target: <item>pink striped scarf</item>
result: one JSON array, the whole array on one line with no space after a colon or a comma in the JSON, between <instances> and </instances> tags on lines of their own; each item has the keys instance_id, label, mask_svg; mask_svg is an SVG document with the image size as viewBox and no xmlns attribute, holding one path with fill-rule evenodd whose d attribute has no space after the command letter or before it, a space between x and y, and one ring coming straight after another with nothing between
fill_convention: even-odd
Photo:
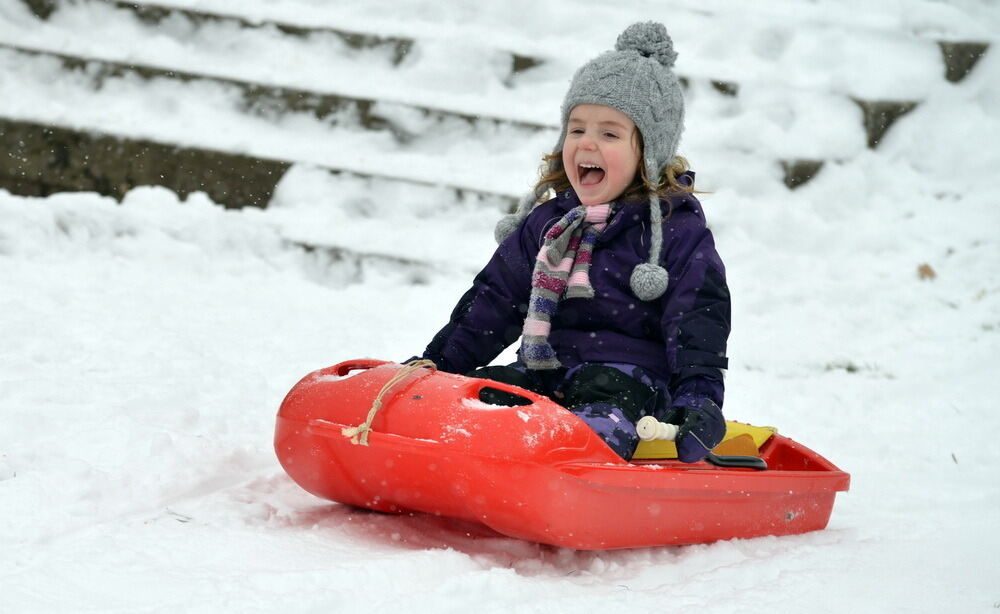
<instances>
[{"instance_id":1,"label":"pink striped scarf","mask_svg":"<svg viewBox=\"0 0 1000 614\"><path fill-rule=\"evenodd\" d=\"M591 298L595 295L589 277L594 245L597 237L606 226L611 213L611 204L588 206L582 205L571 210L546 232L543 244L537 256L532 277L532 286L527 314L522 332L521 359L529 369L554 369L562 366L548 340L552 319L562 298Z\"/></svg>"}]
</instances>

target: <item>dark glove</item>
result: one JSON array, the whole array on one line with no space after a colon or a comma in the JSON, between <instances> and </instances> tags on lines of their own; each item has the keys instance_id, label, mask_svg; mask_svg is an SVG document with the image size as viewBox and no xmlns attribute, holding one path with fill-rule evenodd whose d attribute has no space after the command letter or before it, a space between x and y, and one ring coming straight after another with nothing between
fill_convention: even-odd
<instances>
[{"instance_id":1,"label":"dark glove","mask_svg":"<svg viewBox=\"0 0 1000 614\"><path fill-rule=\"evenodd\" d=\"M673 403L662 421L679 426L675 441L678 452L678 457L682 462L691 463L701 460L723 439L726 431L725 421L720 408L710 399L696 395L682 395Z\"/></svg>"}]
</instances>

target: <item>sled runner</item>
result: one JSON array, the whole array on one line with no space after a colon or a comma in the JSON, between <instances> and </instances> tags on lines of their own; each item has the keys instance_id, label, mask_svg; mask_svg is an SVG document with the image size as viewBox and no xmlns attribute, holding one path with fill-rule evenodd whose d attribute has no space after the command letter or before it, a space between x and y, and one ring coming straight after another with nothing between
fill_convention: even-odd
<instances>
[{"instance_id":1,"label":"sled runner","mask_svg":"<svg viewBox=\"0 0 1000 614\"><path fill-rule=\"evenodd\" d=\"M728 422L727 439L715 449L716 462L680 463L671 442L643 442L631 463L621 459L579 418L547 398L507 384L373 360L347 361L307 375L288 393L279 410L275 436L275 450L284 469L303 489L326 499L385 512L422 512L479 522L506 536L577 549L608 549L709 542L737 537L795 534L825 528L837 493L848 489L850 476L810 449L770 429ZM523 405L500 406L483 403L479 395L484 388L503 390L523 400ZM734 453L761 459L768 469L724 466Z\"/></svg>"}]
</instances>

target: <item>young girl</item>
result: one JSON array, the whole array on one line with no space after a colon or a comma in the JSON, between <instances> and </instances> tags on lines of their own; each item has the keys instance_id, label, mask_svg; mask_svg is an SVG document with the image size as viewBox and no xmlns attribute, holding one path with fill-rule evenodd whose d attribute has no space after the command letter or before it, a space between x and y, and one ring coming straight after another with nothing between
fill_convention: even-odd
<instances>
[{"instance_id":1,"label":"young girl","mask_svg":"<svg viewBox=\"0 0 1000 614\"><path fill-rule=\"evenodd\" d=\"M676 153L685 115L681 90L672 68L676 55L663 24L649 22L631 25L619 37L615 48L584 65L575 75L562 106L562 132L537 186L497 228L498 250L456 306L447 325L435 336L422 355L443 370L506 382L549 396L585 420L623 459L631 459L639 440L634 423L647 414L680 427L676 441L681 461L701 460L724 436L725 426L721 411L730 308L723 267L700 205L693 194L694 174ZM521 341L517 362L508 366L484 367L519 337ZM506 394L496 390L494 402L509 401ZM551 188L556 196L538 205Z\"/></svg>"}]
</instances>

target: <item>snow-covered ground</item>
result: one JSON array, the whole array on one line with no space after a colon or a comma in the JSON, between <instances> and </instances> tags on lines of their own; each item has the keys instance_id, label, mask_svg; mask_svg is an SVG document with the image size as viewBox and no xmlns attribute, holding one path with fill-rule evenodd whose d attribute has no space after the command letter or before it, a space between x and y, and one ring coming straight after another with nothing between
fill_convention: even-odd
<instances>
[{"instance_id":1,"label":"snow-covered ground","mask_svg":"<svg viewBox=\"0 0 1000 614\"><path fill-rule=\"evenodd\" d=\"M778 427L852 473L852 489L838 498L828 530L800 536L611 552L574 552L504 538L439 518L379 515L324 502L300 490L279 468L271 446L275 413L284 393L308 371L356 356L402 359L420 352L491 251L496 208L487 203L444 202L442 193L328 175L302 164L285 176L269 210L227 211L196 194L183 203L165 188L135 188L122 204L91 194L65 194L39 199L0 195L0 612L333 612L391 608L419 612L995 612L1000 605L1000 405L1000 182L1000 55L993 48L964 82L925 87L922 105L895 126L877 151L858 150L792 193L773 174L730 179L747 152L699 148L691 160L713 192L702 197L727 268L735 306L726 412L731 418ZM833 2L801 3L774 3L771 29L864 27L865 35L890 37L929 22L967 34L1000 20L991 2L895 2L846 18ZM417 265L376 258L340 260L297 247L289 238L411 258ZM484 8L472 24L495 20L497 46L542 33ZM319 2L259 2L261 17L283 6L313 6L301 19L333 20ZM740 19L718 16L711 38L741 40ZM752 104L738 113L746 133L773 120ZM611 27L586 26L603 49L628 19L618 16ZM487 155L467 159L465 169L495 177L494 161ZM905 65L913 56L889 45L885 65ZM691 123L687 133L698 144L713 127ZM361 4L338 17L376 20ZM826 97L815 112L837 114L840 102ZM774 59L771 65L803 80L807 75ZM695 2L683 2L688 20L700 19ZM746 62L746 74L760 74L768 64ZM936 276L921 280L917 267L927 264ZM645 4L637 3L625 17L641 17ZM573 25L582 17L559 2ZM676 37L686 43L697 44L695 31ZM713 1L711 9L725 15L727 4Z\"/></svg>"}]
</instances>

